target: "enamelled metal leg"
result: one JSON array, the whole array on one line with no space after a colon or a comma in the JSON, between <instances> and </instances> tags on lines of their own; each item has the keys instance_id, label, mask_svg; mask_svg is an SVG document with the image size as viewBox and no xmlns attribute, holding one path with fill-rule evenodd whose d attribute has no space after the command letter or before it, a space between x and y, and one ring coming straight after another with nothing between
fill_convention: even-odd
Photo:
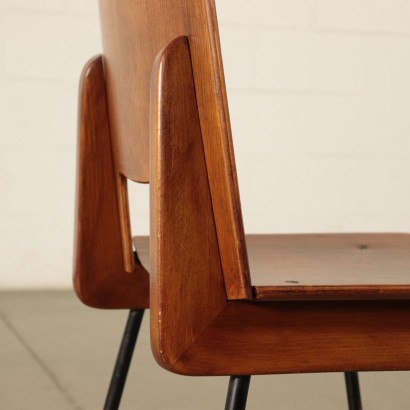
<instances>
[{"instance_id":1,"label":"enamelled metal leg","mask_svg":"<svg viewBox=\"0 0 410 410\"><path fill-rule=\"evenodd\" d=\"M348 400L348 404L349 410L362 410L360 390L358 374L357 372L345 372L345 378Z\"/></svg>"},{"instance_id":2,"label":"enamelled metal leg","mask_svg":"<svg viewBox=\"0 0 410 410\"><path fill-rule=\"evenodd\" d=\"M144 313L143 309L139 310L131 310L129 314L118 354L104 406L104 410L117 410L119 407L128 372L140 327Z\"/></svg>"},{"instance_id":3,"label":"enamelled metal leg","mask_svg":"<svg viewBox=\"0 0 410 410\"><path fill-rule=\"evenodd\" d=\"M225 406L225 410L245 410L246 406L247 399L250 381L251 376L231 376L230 378L227 397Z\"/></svg>"}]
</instances>

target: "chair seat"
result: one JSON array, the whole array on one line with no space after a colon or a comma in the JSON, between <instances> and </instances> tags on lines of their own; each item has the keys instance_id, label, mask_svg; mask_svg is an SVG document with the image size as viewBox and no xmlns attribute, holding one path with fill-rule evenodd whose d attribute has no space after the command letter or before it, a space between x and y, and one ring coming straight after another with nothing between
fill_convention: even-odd
<instances>
[{"instance_id":1,"label":"chair seat","mask_svg":"<svg viewBox=\"0 0 410 410\"><path fill-rule=\"evenodd\" d=\"M270 235L248 235L247 240L252 282L256 299L263 300L293 299L298 300L317 299L406 299L410 298L410 234L316 234Z\"/></svg>"},{"instance_id":2,"label":"chair seat","mask_svg":"<svg viewBox=\"0 0 410 410\"><path fill-rule=\"evenodd\" d=\"M296 234L250 235L246 236L254 296L256 300L266 301L283 300L323 300L410 299L410 234L378 234ZM141 261L145 266L149 266L149 245L147 237L135 237L134 241Z\"/></svg>"}]
</instances>

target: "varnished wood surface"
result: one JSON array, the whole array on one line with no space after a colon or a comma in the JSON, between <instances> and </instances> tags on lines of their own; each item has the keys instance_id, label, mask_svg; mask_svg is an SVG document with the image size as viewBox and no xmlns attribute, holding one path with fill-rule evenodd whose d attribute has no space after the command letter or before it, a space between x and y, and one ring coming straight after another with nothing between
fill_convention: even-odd
<instances>
[{"instance_id":1,"label":"varnished wood surface","mask_svg":"<svg viewBox=\"0 0 410 410\"><path fill-rule=\"evenodd\" d=\"M252 297L235 171L214 7L212 0L140 1L100 0L105 54L105 72L108 77L108 91L106 95L101 58L91 61L84 70L80 101L79 159L75 270L75 288L81 299L90 306L136 308L148 306L148 275L141 262L147 254L137 238L137 261L122 263L130 256L127 204L123 177L151 182L150 292L152 349L157 362L170 371L190 375L215 375L370 370L410 370L410 300L382 300L389 286L408 286L397 282L406 272L407 237L399 236L280 236L249 238L249 246L259 265L254 267L254 300L244 300ZM366 285L379 287L370 300L278 301L278 290L297 293L323 299L322 288L339 289L348 286L358 295ZM155 60L149 92L148 83L154 56L165 46ZM150 104L150 122L147 126L148 110L144 104ZM377 283L371 284L372 271L377 276ZM383 275L388 264L392 276ZM399 298L407 299L405 291ZM147 155L149 133L149 162Z\"/></svg>"},{"instance_id":2,"label":"varnished wood surface","mask_svg":"<svg viewBox=\"0 0 410 410\"><path fill-rule=\"evenodd\" d=\"M164 367L172 366L217 315L226 303L226 297L212 207L205 160L201 137L189 49L187 38L181 37L170 43L159 56L154 65L152 86L151 149L150 197L151 201L150 255L151 293L150 297L151 313L151 345L156 360Z\"/></svg>"},{"instance_id":3,"label":"varnished wood surface","mask_svg":"<svg viewBox=\"0 0 410 410\"><path fill-rule=\"evenodd\" d=\"M358 300L410 299L410 235L404 234L301 234L283 235L247 235L246 239L250 261L252 282L256 300ZM141 252L141 259L145 266L149 266L149 237L139 237L134 240Z\"/></svg>"},{"instance_id":4,"label":"varnished wood surface","mask_svg":"<svg viewBox=\"0 0 410 410\"><path fill-rule=\"evenodd\" d=\"M256 298L261 300L298 299L365 299L410 298L410 235L404 234L304 234L300 235L246 235L251 269L251 276Z\"/></svg>"},{"instance_id":5,"label":"varnished wood surface","mask_svg":"<svg viewBox=\"0 0 410 410\"><path fill-rule=\"evenodd\" d=\"M294 301L258 302L230 302L189 347L172 365L170 370L179 373L193 375L215 375L353 371L410 370L410 301L377 301L373 300L355 301ZM134 238L142 251L142 257L146 262L149 241L147 237ZM268 238L262 235L252 236L248 237L248 243L252 251ZM292 239L291 244L295 247L294 235L289 235ZM274 242L284 235L275 235ZM290 292L298 292L295 288ZM263 270L263 264L258 266Z\"/></svg>"},{"instance_id":6,"label":"varnished wood surface","mask_svg":"<svg viewBox=\"0 0 410 410\"><path fill-rule=\"evenodd\" d=\"M189 38L202 140L204 148L221 259L227 291L231 298L251 298L251 290L234 156L219 40L214 0L122 0L99 0L103 40L104 66L107 82L108 103L116 172L134 181L149 182L148 171L150 78L154 59L161 49L176 38L183 35Z\"/></svg>"},{"instance_id":7,"label":"varnished wood surface","mask_svg":"<svg viewBox=\"0 0 410 410\"><path fill-rule=\"evenodd\" d=\"M170 370L179 373L193 375L267 374L280 373L410 370L410 301L391 301L297 302L292 302L231 302L183 354Z\"/></svg>"},{"instance_id":8,"label":"varnished wood surface","mask_svg":"<svg viewBox=\"0 0 410 410\"><path fill-rule=\"evenodd\" d=\"M116 188L116 176L114 171L107 111L107 105L101 55L90 60L86 65L81 76L78 125L78 145L75 242L74 269L74 287L79 297L85 304L100 308L144 308L149 306L149 280L147 271L139 263L135 263L133 272L129 273L124 270L120 223L121 219Z\"/></svg>"},{"instance_id":9,"label":"varnished wood surface","mask_svg":"<svg viewBox=\"0 0 410 410\"><path fill-rule=\"evenodd\" d=\"M294 301L258 302L229 302L176 361L166 367L173 372L192 375L269 374L276 373L329 372L341 371L410 370L410 301L374 300L352 301ZM261 242L268 238L252 235L247 239L251 250L255 250ZM135 238L141 249L147 249L148 238ZM178 332L178 325L173 331ZM144 257L149 253L144 251ZM263 264L258 266L263 270Z\"/></svg>"}]
</instances>

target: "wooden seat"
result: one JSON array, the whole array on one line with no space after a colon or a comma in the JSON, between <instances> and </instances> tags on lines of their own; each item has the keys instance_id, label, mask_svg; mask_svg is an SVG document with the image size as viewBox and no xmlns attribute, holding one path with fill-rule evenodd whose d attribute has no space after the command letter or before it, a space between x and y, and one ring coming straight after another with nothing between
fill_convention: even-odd
<instances>
[{"instance_id":1,"label":"wooden seat","mask_svg":"<svg viewBox=\"0 0 410 410\"><path fill-rule=\"evenodd\" d=\"M79 298L88 305L99 308L150 309L152 351L158 363L167 370L186 375L232 375L226 409L244 409L250 374L342 371L347 374L350 410L361 409L356 371L362 370L410 370L410 240L407 234L245 235L243 226L215 9L213 0L168 1L158 0L100 0L104 55L91 59L84 68L80 87L79 142L74 286ZM133 250L127 191L127 180L150 183L150 238L135 238ZM105 409L117 409L142 314L130 315L106 404Z\"/></svg>"},{"instance_id":2,"label":"wooden seat","mask_svg":"<svg viewBox=\"0 0 410 410\"><path fill-rule=\"evenodd\" d=\"M249 256L251 281L255 299L268 301L281 300L373 300L410 298L410 234L359 234L312 234L246 235L246 242ZM149 270L149 237L134 237L134 244L143 265Z\"/></svg>"},{"instance_id":3,"label":"wooden seat","mask_svg":"<svg viewBox=\"0 0 410 410\"><path fill-rule=\"evenodd\" d=\"M247 240L251 271L251 279L256 299L261 300L317 300L378 299L376 300L410 298L410 234L304 234L302 235L248 235Z\"/></svg>"}]
</instances>

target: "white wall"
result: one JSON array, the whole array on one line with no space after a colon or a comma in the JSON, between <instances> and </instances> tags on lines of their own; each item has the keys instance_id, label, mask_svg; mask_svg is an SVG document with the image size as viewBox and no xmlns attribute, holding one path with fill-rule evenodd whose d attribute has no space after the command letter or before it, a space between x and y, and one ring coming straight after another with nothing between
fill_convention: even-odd
<instances>
[{"instance_id":1,"label":"white wall","mask_svg":"<svg viewBox=\"0 0 410 410\"><path fill-rule=\"evenodd\" d=\"M367 231L409 231L410 224L410 2L405 0L219 0L217 4L246 230L250 232ZM0 288L71 286L76 122L77 82L83 63L100 49L97 7L96 0L0 0ZM137 205L136 233L148 232L147 188L132 189L133 203Z\"/></svg>"}]
</instances>

